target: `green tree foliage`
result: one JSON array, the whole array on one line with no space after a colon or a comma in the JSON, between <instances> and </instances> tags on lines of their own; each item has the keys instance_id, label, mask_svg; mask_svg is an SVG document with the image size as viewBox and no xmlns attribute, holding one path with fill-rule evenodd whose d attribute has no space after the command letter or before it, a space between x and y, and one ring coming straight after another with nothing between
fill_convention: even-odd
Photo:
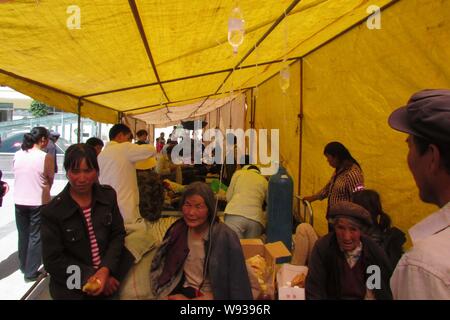
<instances>
[{"instance_id":1,"label":"green tree foliage","mask_svg":"<svg viewBox=\"0 0 450 320\"><path fill-rule=\"evenodd\" d=\"M51 110L51 107L50 107L44 103L36 100L33 100L31 104L30 109L31 113L36 117L40 117L48 115Z\"/></svg>"}]
</instances>

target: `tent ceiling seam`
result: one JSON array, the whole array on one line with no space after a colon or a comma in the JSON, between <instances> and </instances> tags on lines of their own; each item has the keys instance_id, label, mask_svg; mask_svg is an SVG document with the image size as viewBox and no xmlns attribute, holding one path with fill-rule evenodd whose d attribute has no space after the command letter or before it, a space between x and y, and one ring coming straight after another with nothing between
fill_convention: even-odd
<instances>
[{"instance_id":1,"label":"tent ceiling seam","mask_svg":"<svg viewBox=\"0 0 450 320\"><path fill-rule=\"evenodd\" d=\"M354 28L358 26L364 21L366 20L369 15L368 13L368 15L351 25L347 28L323 43L305 53L300 56L289 58L285 60L289 61L296 60L289 64L290 65L291 65L297 61L299 61L305 58L319 49L331 42L335 39L341 36L350 31ZM386 9L396 3L400 1L401 0L390 0L392 1L388 3L381 7L380 10L382 11ZM274 74L258 84L258 87L262 85L276 76L277 76L277 73ZM266 63L270 64L283 61L284 60L275 60L271 62ZM250 87L246 89L254 88L255 87ZM258 66L259 66L263 64L258 64Z\"/></svg>"},{"instance_id":2,"label":"tent ceiling seam","mask_svg":"<svg viewBox=\"0 0 450 320\"><path fill-rule=\"evenodd\" d=\"M241 59L234 68L230 68L194 75L161 81L150 49L139 12L135 0L128 0L132 12L147 54L152 66L157 82L107 91L78 96L28 78L23 77L0 68L0 72L14 79L14 78L36 86L41 87L74 99L81 99L87 102L112 111L126 113L150 108L158 106L163 106L167 109L167 113L170 113L169 104L205 98L195 109L190 115L194 114L212 97L217 96L220 91L236 69L240 69L253 68L257 66L273 64L284 61L281 59L254 64L255 65L240 66L251 54L255 49L256 46L261 44L269 35L282 21L288 14L296 11L294 9L301 0L294 0L278 19L272 25L256 43ZM88 97L104 95L112 93L154 86L159 85L168 102L121 111L112 107L106 106L88 99ZM175 101L170 101L163 86L164 83L174 82L216 74L224 73L229 72L215 93L213 94ZM309 50L300 56L286 59L294 61L304 58L325 46L329 43L363 23L369 14L359 20L329 39ZM392 0L379 8L384 10L400 1L398 0ZM258 84L259 85L263 84L277 75L275 72L274 74ZM254 87L253 86L242 89L244 91ZM151 112L162 109L158 108L147 112ZM221 92L222 95L230 92L230 91L225 92ZM137 115L142 113L134 113Z\"/></svg>"},{"instance_id":3,"label":"tent ceiling seam","mask_svg":"<svg viewBox=\"0 0 450 320\"><path fill-rule=\"evenodd\" d=\"M275 28L287 15L301 0L295 0L281 16L277 20L267 32L257 42L233 69L226 69L221 71L213 72L214 73L230 72L229 73L214 95L218 95L218 92L222 87L231 75L234 70L254 51L255 46L259 45ZM300 56L286 59L289 61L295 60L291 64L306 57L317 50L329 43L338 37L350 31L357 26L367 19L367 15L365 17L359 20L338 34L323 43L312 49ZM380 8L381 11L386 9L400 0L393 0ZM278 63L284 60L279 59L263 63L257 64L259 66L269 64ZM209 97L213 95L208 95L198 108L197 108L189 115L191 116L207 101ZM266 82L278 74L275 74L271 76L258 85L260 85ZM250 65L240 68L249 68L257 66L256 65ZM249 87L241 90L245 91L254 87ZM142 107L144 108L133 109L133 111L141 109L148 108L149 107ZM218 108L216 108L220 110L225 104ZM175 79L171 81L178 81ZM184 80L181 77L180 80ZM158 109L153 111L160 110Z\"/></svg>"},{"instance_id":4,"label":"tent ceiling seam","mask_svg":"<svg viewBox=\"0 0 450 320\"><path fill-rule=\"evenodd\" d=\"M250 54L254 51L257 46L261 44L276 27L295 7L301 0L294 0L284 12L277 19L265 33L261 37L256 43L241 59L234 68L231 68L194 75L162 81L161 81L149 47L139 14L134 0L129 0L130 5L132 8L133 14L145 46L154 70L156 77L158 81L150 84L146 84L107 91L85 95L84 97L89 97L124 91L136 89L149 86L160 85L167 99L168 103L173 103L166 95L162 84L195 78L215 74L228 72L229 73L214 94L217 94L227 80L236 68L243 69L270 64L282 62L282 59L273 60L271 61L244 66L240 66ZM296 57L294 58L290 58L287 60L296 60L302 57Z\"/></svg>"},{"instance_id":5,"label":"tent ceiling seam","mask_svg":"<svg viewBox=\"0 0 450 320\"><path fill-rule=\"evenodd\" d=\"M30 84L32 84L48 89L55 91L62 94L70 96L70 97L78 99L79 97L73 94L64 91L39 82L35 80L29 79L24 77L2 69L0 69L0 73L2 73L8 76L19 80L24 81Z\"/></svg>"},{"instance_id":6,"label":"tent ceiling seam","mask_svg":"<svg viewBox=\"0 0 450 320\"><path fill-rule=\"evenodd\" d=\"M193 75L177 78L156 82L134 86L110 90L101 92L93 93L81 96L83 98L102 95L119 92L137 89L147 87L168 83L191 79L200 77L222 73L231 72L235 69L232 68L225 69L214 71ZM333 40L351 30L355 27L359 25L363 21L367 19L367 15L365 17L355 23L335 36L314 48L305 53L300 56L288 58L287 61L297 60L301 59L305 57L324 46ZM279 63L283 61L282 59L276 59L278 60L273 60L250 65L240 66L239 64L244 61L240 61L237 66L240 70L245 69L252 68L269 64ZM382 7L381 6L381 10L385 10L385 9L399 1L400 0L393 0ZM180 102L182 101L170 101L168 98L168 103L173 103ZM257 85L260 85L273 77L272 76ZM137 109L128 110L128 111L133 111ZM224 84L225 82L228 78L225 78ZM141 108L147 108L146 106Z\"/></svg>"},{"instance_id":7,"label":"tent ceiling seam","mask_svg":"<svg viewBox=\"0 0 450 320\"><path fill-rule=\"evenodd\" d=\"M156 65L154 60L150 49L142 22L136 4L135 0L128 0L134 18L138 29L145 48L146 52L151 64L154 73L160 87L167 101L170 101L164 88L162 84L157 70Z\"/></svg>"},{"instance_id":8,"label":"tent ceiling seam","mask_svg":"<svg viewBox=\"0 0 450 320\"><path fill-rule=\"evenodd\" d=\"M371 14L367 14L367 15L348 27L329 39L312 49L307 52L298 58L301 59L313 53L319 49L325 46L337 38L345 34L350 31L354 28L358 26L368 18ZM391 0L391 1L384 5L384 6L380 7L380 12L400 1L401 0Z\"/></svg>"},{"instance_id":9,"label":"tent ceiling seam","mask_svg":"<svg viewBox=\"0 0 450 320\"><path fill-rule=\"evenodd\" d=\"M167 80L163 80L159 82L155 82L151 83L128 87L116 89L100 92L87 94L82 96L82 98L96 96L125 91L143 88L157 85L162 84L192 79L205 76L229 72L234 70L231 68L214 71L193 75L177 78ZM243 66L238 67L240 70L245 69L258 67L270 64L278 63L284 61L281 59L276 59L278 60L273 60L255 64ZM293 58L289 58L286 60L297 60L301 57L294 57ZM171 100L167 103L173 103Z\"/></svg>"},{"instance_id":10,"label":"tent ceiling seam","mask_svg":"<svg viewBox=\"0 0 450 320\"><path fill-rule=\"evenodd\" d=\"M67 96L79 100L77 99L82 99L82 100L99 106L116 112L119 112L119 110L101 104L87 99L83 98L83 96L77 96L71 93L62 90L42 83L35 80L29 79L24 77L2 69L0 69L0 73L2 73L12 78L20 80L33 85L37 86L56 92Z\"/></svg>"},{"instance_id":11,"label":"tent ceiling seam","mask_svg":"<svg viewBox=\"0 0 450 320\"><path fill-rule=\"evenodd\" d=\"M153 105L131 109L125 111L126 113L140 110L149 108L156 107L160 106L162 104L155 104ZM206 95L204 96L199 96L194 98L190 98L185 100L174 101L170 103L175 103L186 102L197 99L208 97L208 95ZM241 91L245 92L245 91L250 89L254 87L245 87L247 88L242 88ZM161 108L157 108L157 109L150 111L148 112L150 112L162 109ZM230 93L230 91L229 91L225 92L223 93L226 94ZM174 107L175 108L179 106L168 106L170 107ZM215 95L209 95L211 97L217 96ZM136 113L134 114L138 114L140 113Z\"/></svg>"},{"instance_id":12,"label":"tent ceiling seam","mask_svg":"<svg viewBox=\"0 0 450 320\"><path fill-rule=\"evenodd\" d=\"M262 36L241 59L236 65L228 74L218 88L214 94L216 96L225 83L229 78L236 68L238 68L243 61L254 51L257 46L263 42L266 38L276 27L287 15L301 0L294 0L285 11L284 11L282 15L277 18L277 19L272 25ZM190 117L197 112L197 110L203 106L209 98L209 97L213 95L208 95L205 99L190 115Z\"/></svg>"}]
</instances>

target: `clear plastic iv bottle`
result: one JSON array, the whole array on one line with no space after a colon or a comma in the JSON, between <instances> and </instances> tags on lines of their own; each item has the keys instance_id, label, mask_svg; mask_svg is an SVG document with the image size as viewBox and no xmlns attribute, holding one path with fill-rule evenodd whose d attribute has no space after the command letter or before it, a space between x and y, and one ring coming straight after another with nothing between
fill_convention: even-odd
<instances>
[{"instance_id":1,"label":"clear plastic iv bottle","mask_svg":"<svg viewBox=\"0 0 450 320\"><path fill-rule=\"evenodd\" d=\"M233 53L237 55L238 47L243 43L245 31L244 28L245 22L242 15L241 11L239 7L235 7L232 11L228 21L228 41L233 48Z\"/></svg>"}]
</instances>

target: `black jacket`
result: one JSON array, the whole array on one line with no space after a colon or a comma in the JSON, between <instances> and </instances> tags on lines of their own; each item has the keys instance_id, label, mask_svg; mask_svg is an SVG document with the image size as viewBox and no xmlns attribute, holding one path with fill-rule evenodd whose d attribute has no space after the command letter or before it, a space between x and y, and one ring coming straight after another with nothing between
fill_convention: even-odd
<instances>
[{"instance_id":1,"label":"black jacket","mask_svg":"<svg viewBox=\"0 0 450 320\"><path fill-rule=\"evenodd\" d=\"M72 265L80 267L81 273L81 287L95 272L92 262L90 243L86 222L81 209L68 193L71 185L67 184L63 191L58 195L47 205L41 210L41 235L43 260L45 269L50 275L50 294L55 299L81 299L85 297L81 290L74 289L70 290L67 286L67 280L72 273L67 272L68 267ZM112 275L118 274L119 261L124 249L124 242L125 232L123 220L117 204L116 192L110 186L94 184L91 211L91 218L101 258L101 267L106 266Z\"/></svg>"},{"instance_id":2,"label":"black jacket","mask_svg":"<svg viewBox=\"0 0 450 320\"><path fill-rule=\"evenodd\" d=\"M373 240L382 248L383 248L389 259L394 269L404 252L403 246L406 241L406 237L404 233L400 229L393 227L387 229L383 231L376 227L371 228L368 233L368 234L372 240Z\"/></svg>"},{"instance_id":3,"label":"black jacket","mask_svg":"<svg viewBox=\"0 0 450 320\"><path fill-rule=\"evenodd\" d=\"M305 285L305 289L306 299L341 299L340 271L338 267L338 258L345 258L344 254L340 249L338 245L335 232L331 232L317 241L311 254L308 267L309 267ZM376 299L381 300L392 299L392 294L390 288L389 282L392 272L392 267L388 258L383 250L372 240L365 236L361 235L361 240L363 247L362 257L363 261L364 269L371 265L376 265L380 268L381 276L381 288L373 290ZM371 274L366 273L364 277L365 281Z\"/></svg>"}]
</instances>

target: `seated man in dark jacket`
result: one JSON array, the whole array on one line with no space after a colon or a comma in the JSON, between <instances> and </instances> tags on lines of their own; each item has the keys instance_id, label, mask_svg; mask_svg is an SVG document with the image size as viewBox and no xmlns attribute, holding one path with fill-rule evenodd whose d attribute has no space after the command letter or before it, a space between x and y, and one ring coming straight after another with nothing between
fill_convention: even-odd
<instances>
[{"instance_id":1,"label":"seated man in dark jacket","mask_svg":"<svg viewBox=\"0 0 450 320\"><path fill-rule=\"evenodd\" d=\"M311 254L308 273L305 284L306 299L392 299L389 281L392 271L391 265L384 251L374 241L362 234L369 228L372 222L368 211L359 205L346 201L342 201L331 207L329 215L335 230L317 241Z\"/></svg>"}]
</instances>

